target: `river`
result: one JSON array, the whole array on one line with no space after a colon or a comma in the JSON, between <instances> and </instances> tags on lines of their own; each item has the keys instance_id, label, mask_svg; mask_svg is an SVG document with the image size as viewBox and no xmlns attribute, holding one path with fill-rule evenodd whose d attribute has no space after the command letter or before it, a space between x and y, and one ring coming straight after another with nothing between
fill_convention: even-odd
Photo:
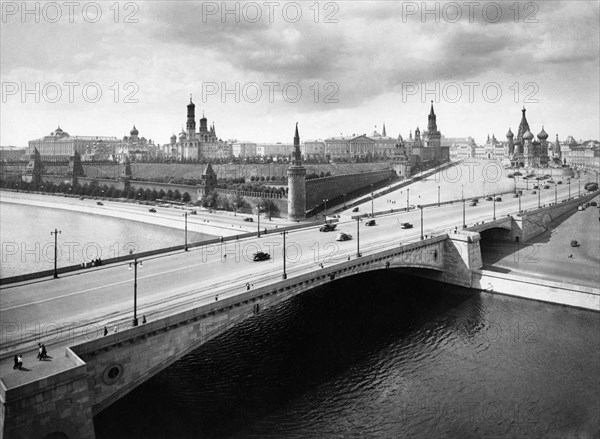
<instances>
[{"instance_id":1,"label":"river","mask_svg":"<svg viewBox=\"0 0 600 439\"><path fill-rule=\"evenodd\" d=\"M184 232L176 229L105 216L30 205L1 202L0 207L2 258L0 266L0 277L6 277L52 269L54 265L54 236L50 233L57 229L61 232L57 241L58 267L74 265L97 258L106 259L126 255L132 249L134 253L173 246L184 243ZM210 235L194 232L188 232L189 242L195 242L215 237Z\"/></svg>"},{"instance_id":2,"label":"river","mask_svg":"<svg viewBox=\"0 0 600 439\"><path fill-rule=\"evenodd\" d=\"M600 317L598 313L520 299L477 292L387 271L336 282L296 297L249 320L203 346L166 369L99 414L95 419L97 438L402 438L597 438L600 427Z\"/></svg>"}]
</instances>

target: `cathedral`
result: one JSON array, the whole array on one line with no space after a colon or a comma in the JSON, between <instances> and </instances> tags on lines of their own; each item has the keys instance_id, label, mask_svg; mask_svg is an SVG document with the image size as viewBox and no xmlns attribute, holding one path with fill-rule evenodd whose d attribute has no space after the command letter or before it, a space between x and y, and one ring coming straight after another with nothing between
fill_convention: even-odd
<instances>
[{"instance_id":1,"label":"cathedral","mask_svg":"<svg viewBox=\"0 0 600 439\"><path fill-rule=\"evenodd\" d=\"M170 143L166 145L164 153L169 157L179 160L190 160L194 161L206 159L206 160L217 159L228 159L231 155L230 146L217 137L214 122L209 128L207 122L207 118L203 115L200 121L200 126L199 131L196 131L195 111L195 106L190 95L190 101L187 107L187 113L186 128L180 133L178 138L174 133L170 138Z\"/></svg>"},{"instance_id":2,"label":"cathedral","mask_svg":"<svg viewBox=\"0 0 600 439\"><path fill-rule=\"evenodd\" d=\"M544 167L548 165L549 157L548 151L550 146L547 141L548 136L543 127L541 131L537 136L538 141L535 141L526 118L526 109L522 108L522 116L516 139L510 128L506 135L507 139L505 150L505 157L512 167Z\"/></svg>"}]
</instances>

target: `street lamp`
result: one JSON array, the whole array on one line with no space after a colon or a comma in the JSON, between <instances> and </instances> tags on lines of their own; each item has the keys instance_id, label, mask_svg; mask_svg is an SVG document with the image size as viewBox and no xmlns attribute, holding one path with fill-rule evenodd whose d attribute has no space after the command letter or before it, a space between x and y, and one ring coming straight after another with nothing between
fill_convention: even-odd
<instances>
[{"instance_id":1,"label":"street lamp","mask_svg":"<svg viewBox=\"0 0 600 439\"><path fill-rule=\"evenodd\" d=\"M580 188L581 190L581 182L579 178L578 181L578 197L582 196L581 195L581 193L579 192L581 192Z\"/></svg>"},{"instance_id":2,"label":"street lamp","mask_svg":"<svg viewBox=\"0 0 600 439\"><path fill-rule=\"evenodd\" d=\"M375 193L371 192L371 200L372 202L371 217L375 216L374 215L374 194Z\"/></svg>"},{"instance_id":3,"label":"street lamp","mask_svg":"<svg viewBox=\"0 0 600 439\"><path fill-rule=\"evenodd\" d=\"M133 320L132 322L133 326L138 326L137 311L137 267L139 263L140 269L141 269L143 265L142 266L142 261L138 261L138 259L134 257L134 261L129 263L129 269L131 270L133 264L134 270L134 313ZM132 254L134 250L130 250L129 254Z\"/></svg>"},{"instance_id":4,"label":"street lamp","mask_svg":"<svg viewBox=\"0 0 600 439\"><path fill-rule=\"evenodd\" d=\"M327 223L327 208L326 204L328 200L329 199L323 199L324 205L324 215L325 223Z\"/></svg>"},{"instance_id":5,"label":"street lamp","mask_svg":"<svg viewBox=\"0 0 600 439\"><path fill-rule=\"evenodd\" d=\"M541 185L538 185L538 210L541 206Z\"/></svg>"},{"instance_id":6,"label":"street lamp","mask_svg":"<svg viewBox=\"0 0 600 439\"><path fill-rule=\"evenodd\" d=\"M493 220L496 220L496 207L495 209L496 202L496 198L494 193L493 195Z\"/></svg>"},{"instance_id":7,"label":"street lamp","mask_svg":"<svg viewBox=\"0 0 600 439\"><path fill-rule=\"evenodd\" d=\"M519 211L520 214L522 212L521 205L521 195L518 195Z\"/></svg>"},{"instance_id":8,"label":"street lamp","mask_svg":"<svg viewBox=\"0 0 600 439\"><path fill-rule=\"evenodd\" d=\"M356 219L357 223L357 257L361 257L360 248L360 228L359 226L360 222L360 218L358 215Z\"/></svg>"},{"instance_id":9,"label":"street lamp","mask_svg":"<svg viewBox=\"0 0 600 439\"><path fill-rule=\"evenodd\" d=\"M188 251L187 238L187 219L189 212L185 211L183 215L185 219L185 236L184 247L184 251Z\"/></svg>"},{"instance_id":10,"label":"street lamp","mask_svg":"<svg viewBox=\"0 0 600 439\"><path fill-rule=\"evenodd\" d=\"M407 188L407 201L406 210L408 213L409 209L409 198L410 188Z\"/></svg>"},{"instance_id":11,"label":"street lamp","mask_svg":"<svg viewBox=\"0 0 600 439\"><path fill-rule=\"evenodd\" d=\"M346 207L346 195L348 194L344 193L343 195L344 199L344 210Z\"/></svg>"},{"instance_id":12,"label":"street lamp","mask_svg":"<svg viewBox=\"0 0 600 439\"><path fill-rule=\"evenodd\" d=\"M555 204L557 204L557 185L555 182Z\"/></svg>"},{"instance_id":13,"label":"street lamp","mask_svg":"<svg viewBox=\"0 0 600 439\"><path fill-rule=\"evenodd\" d=\"M419 205L420 211L420 218L421 230L421 234L420 239L422 240L424 239L423 230L423 205Z\"/></svg>"},{"instance_id":14,"label":"street lamp","mask_svg":"<svg viewBox=\"0 0 600 439\"><path fill-rule=\"evenodd\" d=\"M257 230L257 237L260 238L260 213L261 209L260 205L257 205L257 219L258 217L257 225L258 223Z\"/></svg>"},{"instance_id":15,"label":"street lamp","mask_svg":"<svg viewBox=\"0 0 600 439\"><path fill-rule=\"evenodd\" d=\"M234 209L234 216L238 216L236 215L237 213L237 202L235 202L233 203Z\"/></svg>"},{"instance_id":16,"label":"street lamp","mask_svg":"<svg viewBox=\"0 0 600 439\"><path fill-rule=\"evenodd\" d=\"M283 272L282 279L287 279L286 266L286 235L290 232L284 231L280 233L283 237Z\"/></svg>"},{"instance_id":17,"label":"street lamp","mask_svg":"<svg viewBox=\"0 0 600 439\"><path fill-rule=\"evenodd\" d=\"M570 180L566 183L568 183L568 197L570 200L571 196L571 191L570 187L571 183Z\"/></svg>"},{"instance_id":18,"label":"street lamp","mask_svg":"<svg viewBox=\"0 0 600 439\"><path fill-rule=\"evenodd\" d=\"M62 233L55 228L55 232L51 232L51 235L54 235L55 239L54 252L54 272L53 276L54 278L58 278L57 267L57 235Z\"/></svg>"},{"instance_id":19,"label":"street lamp","mask_svg":"<svg viewBox=\"0 0 600 439\"><path fill-rule=\"evenodd\" d=\"M438 207L440 207L440 188L439 184L437 188L438 190Z\"/></svg>"}]
</instances>

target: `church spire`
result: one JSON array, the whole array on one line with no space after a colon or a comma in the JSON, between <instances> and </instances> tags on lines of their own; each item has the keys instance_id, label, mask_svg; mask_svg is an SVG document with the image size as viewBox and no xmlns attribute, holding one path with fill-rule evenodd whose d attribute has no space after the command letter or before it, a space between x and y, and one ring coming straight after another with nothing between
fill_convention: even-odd
<instances>
[{"instance_id":1,"label":"church spire","mask_svg":"<svg viewBox=\"0 0 600 439\"><path fill-rule=\"evenodd\" d=\"M383 124L382 136L384 137L387 137L385 125L385 121Z\"/></svg>"},{"instance_id":2,"label":"church spire","mask_svg":"<svg viewBox=\"0 0 600 439\"><path fill-rule=\"evenodd\" d=\"M431 102L431 106L430 113L428 117L428 132L434 134L437 130L436 116L435 114L433 106L433 99Z\"/></svg>"}]
</instances>

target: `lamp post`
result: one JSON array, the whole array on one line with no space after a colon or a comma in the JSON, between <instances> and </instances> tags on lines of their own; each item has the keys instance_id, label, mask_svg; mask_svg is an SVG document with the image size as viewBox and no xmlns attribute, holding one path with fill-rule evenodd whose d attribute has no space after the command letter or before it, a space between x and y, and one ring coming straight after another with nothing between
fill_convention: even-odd
<instances>
[{"instance_id":1,"label":"lamp post","mask_svg":"<svg viewBox=\"0 0 600 439\"><path fill-rule=\"evenodd\" d=\"M139 263L140 269L141 269L143 265L142 266L142 261L138 261L138 259L134 257L134 261L129 263L129 269L131 270L133 264L134 270L134 313L133 320L132 322L133 326L138 326L137 311L137 267ZM130 254L132 254L134 250L130 250Z\"/></svg>"},{"instance_id":2,"label":"lamp post","mask_svg":"<svg viewBox=\"0 0 600 439\"><path fill-rule=\"evenodd\" d=\"M375 216L374 215L374 194L375 193L371 192L371 198L372 204L371 202L372 206L370 207L372 207L371 212L371 217Z\"/></svg>"},{"instance_id":3,"label":"lamp post","mask_svg":"<svg viewBox=\"0 0 600 439\"><path fill-rule=\"evenodd\" d=\"M555 204L557 204L557 185L555 182Z\"/></svg>"},{"instance_id":4,"label":"lamp post","mask_svg":"<svg viewBox=\"0 0 600 439\"><path fill-rule=\"evenodd\" d=\"M183 215L185 220L185 226L184 251L188 251L187 236L187 219L189 212L185 211Z\"/></svg>"},{"instance_id":5,"label":"lamp post","mask_svg":"<svg viewBox=\"0 0 600 439\"><path fill-rule=\"evenodd\" d=\"M329 199L323 199L324 205L324 215L325 223L327 223L327 208L326 204L328 200Z\"/></svg>"},{"instance_id":6,"label":"lamp post","mask_svg":"<svg viewBox=\"0 0 600 439\"><path fill-rule=\"evenodd\" d=\"M290 232L284 231L280 233L283 237L283 270L282 279L287 279L286 266L286 235Z\"/></svg>"},{"instance_id":7,"label":"lamp post","mask_svg":"<svg viewBox=\"0 0 600 439\"><path fill-rule=\"evenodd\" d=\"M57 238L58 234L61 234L61 231L58 231L55 227L55 231L50 233L52 234L50 235L54 235L55 239L54 252L54 271L53 276L54 278L58 278L57 267Z\"/></svg>"},{"instance_id":8,"label":"lamp post","mask_svg":"<svg viewBox=\"0 0 600 439\"><path fill-rule=\"evenodd\" d=\"M423 206L421 205L419 205L420 211L420 216L421 234L420 239L422 240L424 239L423 230Z\"/></svg>"},{"instance_id":9,"label":"lamp post","mask_svg":"<svg viewBox=\"0 0 600 439\"><path fill-rule=\"evenodd\" d=\"M578 197L582 196L581 195L581 193L579 192L581 192L580 188L581 190L581 182L579 178L578 181Z\"/></svg>"},{"instance_id":10,"label":"lamp post","mask_svg":"<svg viewBox=\"0 0 600 439\"><path fill-rule=\"evenodd\" d=\"M493 195L493 220L496 220L496 207L495 209L496 202L496 198L494 193Z\"/></svg>"},{"instance_id":11,"label":"lamp post","mask_svg":"<svg viewBox=\"0 0 600 439\"><path fill-rule=\"evenodd\" d=\"M348 194L344 193L343 195L344 199L344 208L346 208L346 195Z\"/></svg>"},{"instance_id":12,"label":"lamp post","mask_svg":"<svg viewBox=\"0 0 600 439\"><path fill-rule=\"evenodd\" d=\"M541 185L538 185L538 210L541 206Z\"/></svg>"},{"instance_id":13,"label":"lamp post","mask_svg":"<svg viewBox=\"0 0 600 439\"><path fill-rule=\"evenodd\" d=\"M234 216L237 216L237 202L235 202L233 203L234 209Z\"/></svg>"},{"instance_id":14,"label":"lamp post","mask_svg":"<svg viewBox=\"0 0 600 439\"><path fill-rule=\"evenodd\" d=\"M437 188L438 190L438 207L440 207L440 188L439 184Z\"/></svg>"},{"instance_id":15,"label":"lamp post","mask_svg":"<svg viewBox=\"0 0 600 439\"><path fill-rule=\"evenodd\" d=\"M571 196L571 192L570 185L571 185L570 180L566 183L568 183L568 197L570 200Z\"/></svg>"},{"instance_id":16,"label":"lamp post","mask_svg":"<svg viewBox=\"0 0 600 439\"><path fill-rule=\"evenodd\" d=\"M260 238L260 209L261 211L260 205L257 205L257 219L258 217L257 225L258 223L257 230L257 237Z\"/></svg>"},{"instance_id":17,"label":"lamp post","mask_svg":"<svg viewBox=\"0 0 600 439\"><path fill-rule=\"evenodd\" d=\"M361 257L360 248L360 229L359 225L360 221L360 219L357 215L356 222L357 220L357 257Z\"/></svg>"},{"instance_id":18,"label":"lamp post","mask_svg":"<svg viewBox=\"0 0 600 439\"><path fill-rule=\"evenodd\" d=\"M518 200L519 208L518 210L520 214L522 212L521 205L521 195L518 195Z\"/></svg>"},{"instance_id":19,"label":"lamp post","mask_svg":"<svg viewBox=\"0 0 600 439\"><path fill-rule=\"evenodd\" d=\"M407 201L406 210L408 213L409 209L409 198L410 188L407 188Z\"/></svg>"}]
</instances>

